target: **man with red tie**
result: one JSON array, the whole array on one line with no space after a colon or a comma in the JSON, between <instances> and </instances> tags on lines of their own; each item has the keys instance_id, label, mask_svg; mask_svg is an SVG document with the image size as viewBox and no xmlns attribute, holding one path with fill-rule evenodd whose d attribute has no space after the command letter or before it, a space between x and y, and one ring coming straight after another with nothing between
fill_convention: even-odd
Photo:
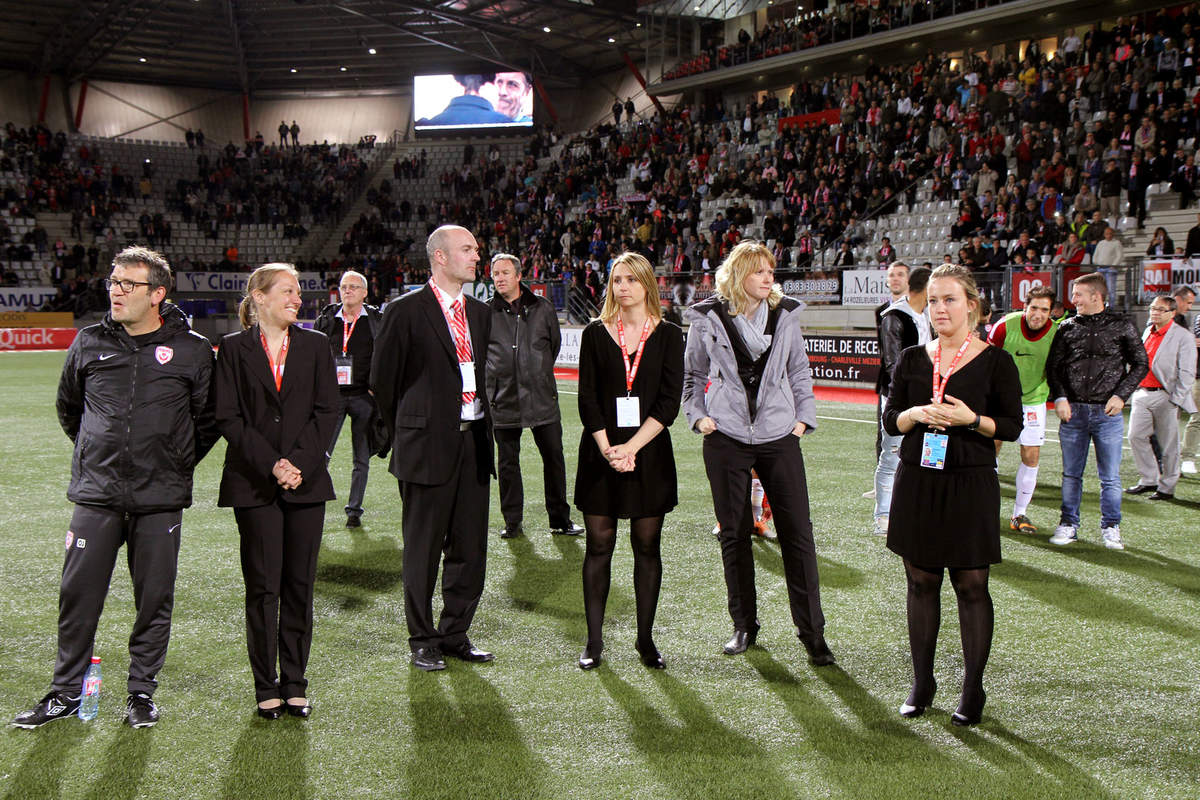
<instances>
[{"instance_id":1,"label":"man with red tie","mask_svg":"<svg viewBox=\"0 0 1200 800\"><path fill-rule=\"evenodd\" d=\"M426 245L432 277L427 286L388 305L372 358L371 383L381 415L391 429L393 446L389 471L398 479L403 505L403 573L405 609L413 666L426 671L445 669L444 654L471 662L491 661L494 655L474 647L467 635L484 586L490 477L494 475L491 412L484 388L486 359L491 326L491 309L462 290L474 278L480 252L474 236L465 228L445 224L430 235ZM436 626L433 619L432 598L441 561L443 608Z\"/></svg>"}]
</instances>

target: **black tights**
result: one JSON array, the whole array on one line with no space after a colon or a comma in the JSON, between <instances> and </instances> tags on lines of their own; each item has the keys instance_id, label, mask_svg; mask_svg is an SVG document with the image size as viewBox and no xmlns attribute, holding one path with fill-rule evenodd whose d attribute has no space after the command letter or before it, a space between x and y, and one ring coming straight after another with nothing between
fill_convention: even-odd
<instances>
[{"instance_id":1,"label":"black tights","mask_svg":"<svg viewBox=\"0 0 1200 800\"><path fill-rule=\"evenodd\" d=\"M584 604L588 635L587 642L589 650L598 653L603 647L602 627L610 583L611 561L616 539L616 517L585 514L586 550L583 565ZM657 516L632 519L630 536L634 557L634 585L637 621L637 646L640 651L654 651L652 629L658 601L662 574L660 551L661 534L664 518Z\"/></svg>"},{"instance_id":2,"label":"black tights","mask_svg":"<svg viewBox=\"0 0 1200 800\"><path fill-rule=\"evenodd\" d=\"M961 637L965 666L960 708L968 712L982 706L984 695L982 681L984 669L989 656L994 624L993 606L988 589L989 567L969 569L949 568L950 579L957 597ZM914 681L909 703L915 705L928 705L936 689L933 671L934 656L940 620L940 593L943 577L941 569L933 571L917 566L906 559L908 628L914 672Z\"/></svg>"}]
</instances>

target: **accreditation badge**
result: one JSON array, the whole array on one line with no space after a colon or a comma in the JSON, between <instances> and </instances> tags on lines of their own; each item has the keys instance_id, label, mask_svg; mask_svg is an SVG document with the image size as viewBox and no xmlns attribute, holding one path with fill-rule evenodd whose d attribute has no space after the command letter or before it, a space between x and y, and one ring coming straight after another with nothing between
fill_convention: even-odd
<instances>
[{"instance_id":1,"label":"accreditation badge","mask_svg":"<svg viewBox=\"0 0 1200 800\"><path fill-rule=\"evenodd\" d=\"M923 437L922 452L920 465L924 467L941 470L944 466L948 444L948 435L930 432L926 432Z\"/></svg>"}]
</instances>

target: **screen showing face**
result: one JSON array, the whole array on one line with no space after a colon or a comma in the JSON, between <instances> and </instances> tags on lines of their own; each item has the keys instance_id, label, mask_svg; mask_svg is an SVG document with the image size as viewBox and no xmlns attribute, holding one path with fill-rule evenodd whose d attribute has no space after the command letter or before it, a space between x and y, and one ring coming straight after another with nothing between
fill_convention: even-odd
<instances>
[{"instance_id":1,"label":"screen showing face","mask_svg":"<svg viewBox=\"0 0 1200 800\"><path fill-rule=\"evenodd\" d=\"M477 74L427 75L414 77L414 127L417 131L474 128L527 127L533 126L533 90L531 77L528 73L515 71Z\"/></svg>"}]
</instances>

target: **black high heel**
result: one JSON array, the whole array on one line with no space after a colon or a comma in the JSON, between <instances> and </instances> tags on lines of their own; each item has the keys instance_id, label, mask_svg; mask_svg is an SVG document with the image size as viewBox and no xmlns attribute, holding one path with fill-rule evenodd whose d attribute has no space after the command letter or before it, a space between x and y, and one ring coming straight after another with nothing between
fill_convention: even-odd
<instances>
[{"instance_id":1,"label":"black high heel","mask_svg":"<svg viewBox=\"0 0 1200 800\"><path fill-rule=\"evenodd\" d=\"M906 701L902 703L899 709L899 713L902 717L909 718L915 718L921 716L931 704L936 692L937 687L935 682L930 690L923 696L918 697L917 689L914 687Z\"/></svg>"},{"instance_id":2,"label":"black high heel","mask_svg":"<svg viewBox=\"0 0 1200 800\"><path fill-rule=\"evenodd\" d=\"M594 646L587 644L578 660L578 665L581 670L589 670L594 669L602 663L601 654L603 645Z\"/></svg>"},{"instance_id":3,"label":"black high heel","mask_svg":"<svg viewBox=\"0 0 1200 800\"><path fill-rule=\"evenodd\" d=\"M986 701L986 693L981 688L977 694L971 691L970 696L964 692L957 709L951 716L952 724L962 727L980 724L982 717L982 711Z\"/></svg>"},{"instance_id":4,"label":"black high heel","mask_svg":"<svg viewBox=\"0 0 1200 800\"><path fill-rule=\"evenodd\" d=\"M640 645L636 646L642 662L647 667L653 669L665 669L665 663L661 654L652 642L644 647Z\"/></svg>"},{"instance_id":5,"label":"black high heel","mask_svg":"<svg viewBox=\"0 0 1200 800\"><path fill-rule=\"evenodd\" d=\"M279 720L286 712L285 705L281 702L279 705L271 707L264 707L260 705L256 706L257 715L267 720Z\"/></svg>"},{"instance_id":6,"label":"black high heel","mask_svg":"<svg viewBox=\"0 0 1200 800\"><path fill-rule=\"evenodd\" d=\"M290 702L285 703L287 713L292 716L302 718L307 718L312 715L313 707L306 699L304 705L294 704Z\"/></svg>"}]
</instances>

